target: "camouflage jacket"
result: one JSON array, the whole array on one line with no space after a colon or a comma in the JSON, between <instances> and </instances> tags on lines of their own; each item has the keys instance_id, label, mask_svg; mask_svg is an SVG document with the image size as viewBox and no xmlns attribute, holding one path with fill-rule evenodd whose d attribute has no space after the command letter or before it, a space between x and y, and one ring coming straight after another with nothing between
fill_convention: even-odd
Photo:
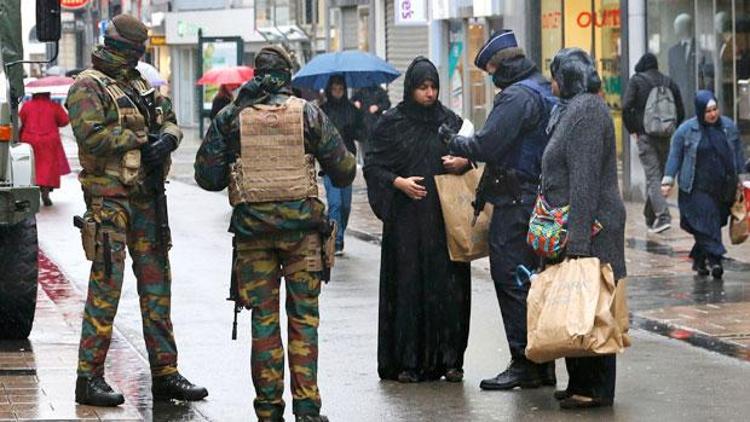
<instances>
[{"instance_id":1,"label":"camouflage jacket","mask_svg":"<svg viewBox=\"0 0 750 422\"><path fill-rule=\"evenodd\" d=\"M240 204L234 208L229 231L243 237L252 237L259 234L287 231L315 230L325 218L325 206L318 198L308 198L303 200L247 204ZM239 145L239 113L247 104L243 105L243 98L248 94L241 91L237 100L224 108L213 121L197 154L195 165L195 179L202 188L212 191L220 191L228 187L230 166L235 160L235 149L230 145ZM341 137L327 116L313 103L307 102L304 107L305 152L313 155L336 186L346 186L352 183L356 172L356 159L346 148ZM289 97L289 91L282 91L267 98L263 103L268 104L283 104Z\"/></svg>"},{"instance_id":2,"label":"camouflage jacket","mask_svg":"<svg viewBox=\"0 0 750 422\"><path fill-rule=\"evenodd\" d=\"M122 126L116 105L103 86L93 78L83 75L78 77L69 90L66 105L69 111L70 121L78 146L80 162L90 161L94 159L115 161L123 156L127 151L138 148L148 140L143 133L137 133L130 129ZM147 188L141 183L131 186L124 186L116 176L93 171L84 167L79 176L80 181L85 192L91 196L124 197L134 193L148 193ZM182 138L182 133L177 124L171 101L155 91L155 107L161 107L163 120L158 133L169 133L175 136L179 142ZM118 86L130 87L131 83L118 80ZM164 174L168 172L168 162Z\"/></svg>"}]
</instances>

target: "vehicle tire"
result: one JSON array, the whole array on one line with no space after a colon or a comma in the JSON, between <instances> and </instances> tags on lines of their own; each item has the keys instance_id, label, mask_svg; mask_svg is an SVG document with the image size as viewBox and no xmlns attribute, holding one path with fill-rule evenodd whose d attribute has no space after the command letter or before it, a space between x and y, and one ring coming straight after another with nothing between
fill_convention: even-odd
<instances>
[{"instance_id":1,"label":"vehicle tire","mask_svg":"<svg viewBox=\"0 0 750 422\"><path fill-rule=\"evenodd\" d=\"M32 327L36 304L38 273L38 249L36 219L32 216L13 226L0 227L0 340L11 339L24 339L28 337Z\"/></svg>"}]
</instances>

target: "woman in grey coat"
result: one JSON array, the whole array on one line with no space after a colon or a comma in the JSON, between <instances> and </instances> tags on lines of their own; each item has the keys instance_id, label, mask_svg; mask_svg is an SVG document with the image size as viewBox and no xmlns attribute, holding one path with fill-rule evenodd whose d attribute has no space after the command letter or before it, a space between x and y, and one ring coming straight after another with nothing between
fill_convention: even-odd
<instances>
[{"instance_id":1,"label":"woman in grey coat","mask_svg":"<svg viewBox=\"0 0 750 422\"><path fill-rule=\"evenodd\" d=\"M592 58L583 50L572 48L559 51L551 64L553 93L561 98L561 104L554 109L547 129L551 137L542 158L542 192L553 208L570 204L566 252L567 258L596 257L612 266L616 281L626 277L624 246L625 209L618 186L614 127L608 107L598 93L602 85ZM569 375L569 383L566 390L556 392L555 396L560 402L562 408L582 408L611 406L614 398L615 380L615 354L595 357L566 358L566 365ZM604 228L592 238L592 225L598 220Z\"/></svg>"}]
</instances>

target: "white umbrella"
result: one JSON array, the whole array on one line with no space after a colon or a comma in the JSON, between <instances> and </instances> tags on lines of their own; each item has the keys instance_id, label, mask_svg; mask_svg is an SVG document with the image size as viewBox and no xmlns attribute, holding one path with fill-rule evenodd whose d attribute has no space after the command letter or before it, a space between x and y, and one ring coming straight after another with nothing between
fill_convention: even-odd
<instances>
[{"instance_id":1,"label":"white umbrella","mask_svg":"<svg viewBox=\"0 0 750 422\"><path fill-rule=\"evenodd\" d=\"M145 62L139 61L136 68L140 73L152 86L156 87L166 85L167 82L162 77L158 69L157 69L152 65Z\"/></svg>"}]
</instances>

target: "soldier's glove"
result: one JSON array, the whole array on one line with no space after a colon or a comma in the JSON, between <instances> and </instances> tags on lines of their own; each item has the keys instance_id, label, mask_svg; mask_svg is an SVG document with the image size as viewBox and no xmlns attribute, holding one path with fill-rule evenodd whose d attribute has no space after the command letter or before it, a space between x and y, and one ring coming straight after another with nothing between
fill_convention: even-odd
<instances>
[{"instance_id":1,"label":"soldier's glove","mask_svg":"<svg viewBox=\"0 0 750 422\"><path fill-rule=\"evenodd\" d=\"M160 164L164 162L171 152L175 150L177 146L177 139L173 134L164 133L156 141L145 144L141 150L144 163L151 166Z\"/></svg>"},{"instance_id":2,"label":"soldier's glove","mask_svg":"<svg viewBox=\"0 0 750 422\"><path fill-rule=\"evenodd\" d=\"M438 133L440 139L447 145L457 136L457 132L452 129L447 123L443 123L439 128Z\"/></svg>"}]
</instances>

